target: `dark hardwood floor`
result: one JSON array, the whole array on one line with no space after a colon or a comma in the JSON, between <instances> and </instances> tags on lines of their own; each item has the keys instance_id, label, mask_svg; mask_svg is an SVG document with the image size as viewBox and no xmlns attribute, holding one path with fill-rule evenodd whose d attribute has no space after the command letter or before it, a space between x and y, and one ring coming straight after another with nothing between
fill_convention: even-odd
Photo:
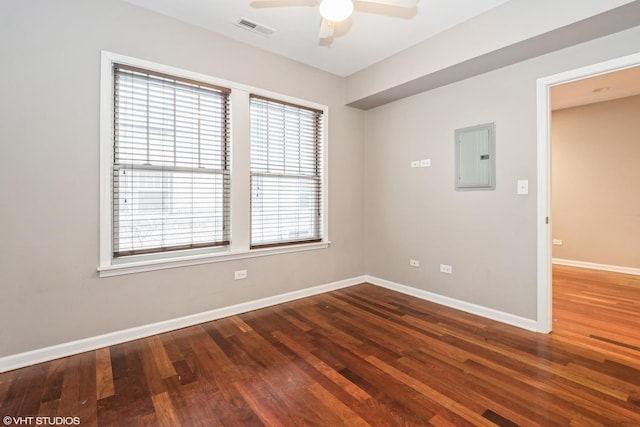
<instances>
[{"instance_id":1,"label":"dark hardwood floor","mask_svg":"<svg viewBox=\"0 0 640 427\"><path fill-rule=\"evenodd\" d=\"M547 335L532 333L367 284L361 285L87 353L0 374L0 417L35 417L65 417L77 417L81 426L132 426L137 425L196 426L367 426L424 425L447 426L487 425L522 426L640 426L640 277L564 267L554 268L554 333Z\"/></svg>"}]
</instances>

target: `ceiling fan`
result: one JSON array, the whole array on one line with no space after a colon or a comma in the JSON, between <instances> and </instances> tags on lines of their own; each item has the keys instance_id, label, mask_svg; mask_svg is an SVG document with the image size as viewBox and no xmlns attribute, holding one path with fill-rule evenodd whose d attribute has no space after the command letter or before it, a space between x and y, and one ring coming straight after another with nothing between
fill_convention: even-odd
<instances>
[{"instance_id":1,"label":"ceiling fan","mask_svg":"<svg viewBox=\"0 0 640 427\"><path fill-rule=\"evenodd\" d=\"M300 6L314 6L319 5L319 11L322 18L320 27L319 38L324 39L331 38L334 34L335 25L340 22L350 17L354 10L354 4L363 3L372 3L380 5L387 6L410 9L415 8L419 0L255 0L250 4L254 7L277 7Z\"/></svg>"}]
</instances>

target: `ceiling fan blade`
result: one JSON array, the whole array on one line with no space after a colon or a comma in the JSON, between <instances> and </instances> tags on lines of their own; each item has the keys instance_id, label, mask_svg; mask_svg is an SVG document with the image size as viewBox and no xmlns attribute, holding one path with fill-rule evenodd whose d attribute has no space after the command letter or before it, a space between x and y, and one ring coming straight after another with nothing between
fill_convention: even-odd
<instances>
[{"instance_id":1,"label":"ceiling fan blade","mask_svg":"<svg viewBox=\"0 0 640 427\"><path fill-rule=\"evenodd\" d=\"M264 8L287 7L310 6L317 6L318 2L317 0L254 0L250 2L250 6L254 8Z\"/></svg>"},{"instance_id":2,"label":"ceiling fan blade","mask_svg":"<svg viewBox=\"0 0 640 427\"><path fill-rule=\"evenodd\" d=\"M321 22L319 37L322 39L329 38L333 36L335 27L335 23L323 18Z\"/></svg>"},{"instance_id":3,"label":"ceiling fan blade","mask_svg":"<svg viewBox=\"0 0 640 427\"><path fill-rule=\"evenodd\" d=\"M419 0L358 0L359 2L368 3L375 3L383 5L399 7L406 8L413 8L417 6Z\"/></svg>"}]
</instances>

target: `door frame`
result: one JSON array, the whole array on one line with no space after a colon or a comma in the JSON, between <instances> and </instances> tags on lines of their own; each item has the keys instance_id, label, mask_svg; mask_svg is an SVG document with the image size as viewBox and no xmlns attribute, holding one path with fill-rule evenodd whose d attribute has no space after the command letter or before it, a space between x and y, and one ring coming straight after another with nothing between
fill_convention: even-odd
<instances>
[{"instance_id":1,"label":"door frame","mask_svg":"<svg viewBox=\"0 0 640 427\"><path fill-rule=\"evenodd\" d=\"M551 142L550 133L551 119L550 88L554 86L599 75L634 67L640 65L640 53L634 54L606 61L548 76L537 80L537 198L537 332L548 333L552 331L552 256L551 245L552 241L551 198L551 183L550 176L551 154Z\"/></svg>"}]
</instances>

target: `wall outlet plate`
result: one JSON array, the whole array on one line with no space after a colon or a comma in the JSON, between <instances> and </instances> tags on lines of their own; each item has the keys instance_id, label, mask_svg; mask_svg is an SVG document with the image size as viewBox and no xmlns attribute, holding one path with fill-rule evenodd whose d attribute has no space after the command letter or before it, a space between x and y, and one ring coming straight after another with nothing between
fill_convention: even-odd
<instances>
[{"instance_id":1,"label":"wall outlet plate","mask_svg":"<svg viewBox=\"0 0 640 427\"><path fill-rule=\"evenodd\" d=\"M529 184L528 180L517 180L517 194L520 195L527 195L529 192Z\"/></svg>"},{"instance_id":2,"label":"wall outlet plate","mask_svg":"<svg viewBox=\"0 0 640 427\"><path fill-rule=\"evenodd\" d=\"M450 265L440 264L440 272L447 274L452 274L452 266Z\"/></svg>"},{"instance_id":3,"label":"wall outlet plate","mask_svg":"<svg viewBox=\"0 0 640 427\"><path fill-rule=\"evenodd\" d=\"M234 272L234 280L246 279L247 277L247 270L239 270Z\"/></svg>"},{"instance_id":4,"label":"wall outlet plate","mask_svg":"<svg viewBox=\"0 0 640 427\"><path fill-rule=\"evenodd\" d=\"M419 260L411 259L410 260L410 266L415 267L419 267L420 265L420 264Z\"/></svg>"}]
</instances>

